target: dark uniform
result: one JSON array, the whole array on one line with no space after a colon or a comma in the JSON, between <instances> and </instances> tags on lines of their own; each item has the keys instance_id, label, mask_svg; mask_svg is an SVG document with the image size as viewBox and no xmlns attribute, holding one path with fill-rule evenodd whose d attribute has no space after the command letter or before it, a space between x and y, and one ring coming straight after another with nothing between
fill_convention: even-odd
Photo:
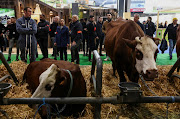
<instances>
[{"instance_id":1,"label":"dark uniform","mask_svg":"<svg viewBox=\"0 0 180 119\"><path fill-rule=\"evenodd\" d=\"M96 49L98 49L98 45L100 44L100 47L99 54L102 55L102 48L104 37L104 33L102 32L102 28L103 22L101 23L98 21L96 26L97 30L96 28L97 32L96 30L97 34L97 35L99 39L97 39L96 43L97 41L96 45Z\"/></svg>"},{"instance_id":2,"label":"dark uniform","mask_svg":"<svg viewBox=\"0 0 180 119\"><path fill-rule=\"evenodd\" d=\"M84 22L82 23L83 29L83 33L82 31L83 35L83 51L84 55L87 55L88 51L88 34L86 30L85 31L86 27L87 29L86 22ZM86 49L85 48L85 42L87 42Z\"/></svg>"},{"instance_id":3,"label":"dark uniform","mask_svg":"<svg viewBox=\"0 0 180 119\"><path fill-rule=\"evenodd\" d=\"M0 25L0 47L2 52L3 52L3 48L4 44L5 44L4 39L2 34L4 29L5 29L5 27L1 22Z\"/></svg>"},{"instance_id":4,"label":"dark uniform","mask_svg":"<svg viewBox=\"0 0 180 119\"><path fill-rule=\"evenodd\" d=\"M71 49L71 62L74 62L76 59L76 64L79 64L79 48L83 37L82 32L82 27L81 23L77 20L76 22L72 23L71 28L71 34L70 32L71 36L71 42L75 41L76 43L76 45L72 46Z\"/></svg>"},{"instance_id":5,"label":"dark uniform","mask_svg":"<svg viewBox=\"0 0 180 119\"><path fill-rule=\"evenodd\" d=\"M54 54L58 53L57 52L57 49L54 45L55 41L55 37L58 24L59 23L53 22L50 26L50 31L49 32L50 36L53 49L53 52L52 56L57 56L55 55ZM56 53L55 53L55 52L56 52Z\"/></svg>"},{"instance_id":6,"label":"dark uniform","mask_svg":"<svg viewBox=\"0 0 180 119\"><path fill-rule=\"evenodd\" d=\"M146 26L145 27L145 31L146 35L153 37L153 35L156 30L155 26L153 22L147 22Z\"/></svg>"},{"instance_id":7,"label":"dark uniform","mask_svg":"<svg viewBox=\"0 0 180 119\"><path fill-rule=\"evenodd\" d=\"M9 48L8 61L12 60L11 59L11 55L12 49L14 45L15 42L16 44L17 51L16 60L20 60L18 59L19 53L19 43L18 42L19 34L16 29L16 23L12 23L14 24L8 25L6 30L9 30L9 36L8 34L9 42Z\"/></svg>"},{"instance_id":8,"label":"dark uniform","mask_svg":"<svg viewBox=\"0 0 180 119\"><path fill-rule=\"evenodd\" d=\"M41 20L38 24L38 29L37 36L38 42L40 46L41 52L42 50L43 58L48 58L48 38L49 26L49 22L48 22L45 20Z\"/></svg>"},{"instance_id":9,"label":"dark uniform","mask_svg":"<svg viewBox=\"0 0 180 119\"><path fill-rule=\"evenodd\" d=\"M89 62L91 59L91 51L96 50L95 41L96 36L97 38L96 30L96 26L92 21L88 21L90 22L87 24L88 35L89 49Z\"/></svg>"}]
</instances>

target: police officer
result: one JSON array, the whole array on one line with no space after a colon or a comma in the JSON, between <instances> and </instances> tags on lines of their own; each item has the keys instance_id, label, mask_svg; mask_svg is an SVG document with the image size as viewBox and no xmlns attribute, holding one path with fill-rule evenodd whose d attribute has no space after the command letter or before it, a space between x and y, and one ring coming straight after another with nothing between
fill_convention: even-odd
<instances>
[{"instance_id":1,"label":"police officer","mask_svg":"<svg viewBox=\"0 0 180 119\"><path fill-rule=\"evenodd\" d=\"M38 42L40 46L41 51L43 55L43 58L39 59L41 60L45 58L48 58L48 38L49 26L49 22L45 20L45 15L40 15L40 22L39 22L37 27L38 29L36 30L38 30L37 34L38 40Z\"/></svg>"},{"instance_id":2,"label":"police officer","mask_svg":"<svg viewBox=\"0 0 180 119\"><path fill-rule=\"evenodd\" d=\"M76 60L76 64L79 64L80 60L79 62L79 48L83 37L82 34L82 26L78 19L78 16L77 15L73 15L72 18L72 23L70 32L71 36L71 62L75 62Z\"/></svg>"},{"instance_id":3,"label":"police officer","mask_svg":"<svg viewBox=\"0 0 180 119\"><path fill-rule=\"evenodd\" d=\"M9 52L7 61L11 61L11 55L12 49L14 45L14 43L16 43L17 53L16 57L16 61L17 61L20 59L18 58L19 54L19 48L18 39L19 35L16 29L16 18L15 17L11 17L11 23L8 28L9 32L8 38L9 40Z\"/></svg>"},{"instance_id":4,"label":"police officer","mask_svg":"<svg viewBox=\"0 0 180 119\"><path fill-rule=\"evenodd\" d=\"M96 50L95 42L95 38L99 39L97 36L96 29L96 25L94 21L94 16L90 15L90 19L88 24L87 25L88 34L89 48L89 61L91 61L91 51Z\"/></svg>"},{"instance_id":5,"label":"police officer","mask_svg":"<svg viewBox=\"0 0 180 119\"><path fill-rule=\"evenodd\" d=\"M55 43L55 35L56 35L56 30L58 25L59 17L57 16L53 18L53 23L50 25L50 31L49 30L50 38L51 38L52 46L53 47L53 53L52 56L56 56L55 54L57 53L57 47L56 46L54 46L54 43ZM56 52L56 53L55 52ZM55 58L56 58L56 57Z\"/></svg>"}]
</instances>

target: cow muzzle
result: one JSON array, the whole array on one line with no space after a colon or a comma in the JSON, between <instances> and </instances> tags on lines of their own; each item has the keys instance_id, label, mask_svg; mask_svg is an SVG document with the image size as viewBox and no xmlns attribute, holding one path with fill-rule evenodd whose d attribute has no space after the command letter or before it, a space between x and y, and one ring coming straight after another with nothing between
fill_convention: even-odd
<instances>
[{"instance_id":1,"label":"cow muzzle","mask_svg":"<svg viewBox=\"0 0 180 119\"><path fill-rule=\"evenodd\" d=\"M144 73L143 75L144 79L147 81L153 81L154 79L158 77L158 71L155 69L151 70L147 70L145 75Z\"/></svg>"}]
</instances>

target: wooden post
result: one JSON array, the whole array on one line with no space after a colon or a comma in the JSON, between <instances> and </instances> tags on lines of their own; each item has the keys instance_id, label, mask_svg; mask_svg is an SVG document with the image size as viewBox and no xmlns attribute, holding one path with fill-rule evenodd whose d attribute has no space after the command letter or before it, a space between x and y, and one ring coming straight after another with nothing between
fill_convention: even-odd
<instances>
[{"instance_id":1,"label":"wooden post","mask_svg":"<svg viewBox=\"0 0 180 119\"><path fill-rule=\"evenodd\" d=\"M156 33L156 38L158 34L157 29L158 31L159 19L159 10L157 16L157 20Z\"/></svg>"}]
</instances>

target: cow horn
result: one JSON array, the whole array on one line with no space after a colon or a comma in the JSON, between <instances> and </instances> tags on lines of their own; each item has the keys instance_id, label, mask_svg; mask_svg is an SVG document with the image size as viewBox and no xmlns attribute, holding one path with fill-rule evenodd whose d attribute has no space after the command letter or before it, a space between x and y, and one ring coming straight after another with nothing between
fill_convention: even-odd
<instances>
[{"instance_id":1,"label":"cow horn","mask_svg":"<svg viewBox=\"0 0 180 119\"><path fill-rule=\"evenodd\" d=\"M57 68L57 71L61 71L60 68Z\"/></svg>"},{"instance_id":2,"label":"cow horn","mask_svg":"<svg viewBox=\"0 0 180 119\"><path fill-rule=\"evenodd\" d=\"M137 42L138 43L142 43L140 39L140 37L136 37L135 39Z\"/></svg>"}]
</instances>

